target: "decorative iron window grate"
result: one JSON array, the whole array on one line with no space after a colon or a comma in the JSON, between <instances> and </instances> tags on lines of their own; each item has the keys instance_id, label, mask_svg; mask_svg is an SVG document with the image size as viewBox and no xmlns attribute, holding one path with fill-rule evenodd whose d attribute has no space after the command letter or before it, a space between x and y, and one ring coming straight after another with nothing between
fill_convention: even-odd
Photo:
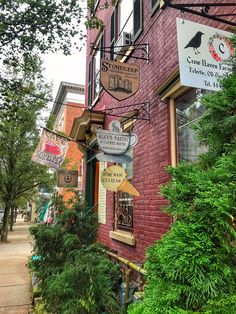
<instances>
[{"instance_id":1,"label":"decorative iron window grate","mask_svg":"<svg viewBox=\"0 0 236 314\"><path fill-rule=\"evenodd\" d=\"M119 229L130 231L132 231L133 227L133 199L131 195L127 193L119 191L118 193L117 191L116 206L116 228Z\"/></svg>"}]
</instances>

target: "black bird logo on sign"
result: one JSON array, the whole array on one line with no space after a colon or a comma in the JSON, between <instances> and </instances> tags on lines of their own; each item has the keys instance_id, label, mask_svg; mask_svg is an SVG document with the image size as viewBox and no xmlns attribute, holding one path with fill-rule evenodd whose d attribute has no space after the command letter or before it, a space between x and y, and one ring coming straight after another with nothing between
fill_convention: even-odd
<instances>
[{"instance_id":1,"label":"black bird logo on sign","mask_svg":"<svg viewBox=\"0 0 236 314\"><path fill-rule=\"evenodd\" d=\"M193 48L193 49L195 53L196 54L200 54L200 50L199 52L198 49L201 45L202 41L202 35L203 35L205 34L200 31L198 31L194 36L184 48L184 49L189 48Z\"/></svg>"}]
</instances>

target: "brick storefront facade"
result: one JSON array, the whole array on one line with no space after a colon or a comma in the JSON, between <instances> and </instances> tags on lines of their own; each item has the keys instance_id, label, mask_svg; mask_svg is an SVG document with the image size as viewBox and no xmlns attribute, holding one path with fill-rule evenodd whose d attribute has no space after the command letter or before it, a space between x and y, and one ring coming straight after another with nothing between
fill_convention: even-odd
<instances>
[{"instance_id":1,"label":"brick storefront facade","mask_svg":"<svg viewBox=\"0 0 236 314\"><path fill-rule=\"evenodd\" d=\"M135 245L130 245L111 238L109 234L114 228L114 192L107 192L106 209L106 224L100 224L98 237L99 241L103 243L123 257L136 262L143 262L146 248L161 237L168 230L171 220L161 209L168 204L160 193L160 187L167 182L169 178L165 168L174 163L171 155L170 104L169 98L162 100L158 94L157 90L178 67L177 37L176 26L176 16L199 23L226 30L231 31L229 26L209 19L178 11L168 7L158 7L153 14L151 6L152 0L143 0L143 24L142 31L134 43L149 43L149 61L129 58L124 62L140 64L140 86L138 91L131 97L123 101L118 101L110 96L104 89L100 89L99 98L92 103L91 108L97 111L107 108L116 108L123 105L130 105L147 101L150 103L150 121L138 120L134 122L132 131L138 135L138 143L133 150L133 176L132 183L140 193L140 197L133 197L133 229L131 233L135 239ZM104 33L105 46L110 46L110 21L114 6L108 9L96 11L96 15L103 20L105 26ZM87 66L90 62L94 52L90 47L91 43L96 43L99 35L99 30L89 30L87 44ZM106 114L104 129L107 129L110 121L117 118ZM86 107L88 107L89 84L86 84ZM132 111L132 106L128 109L121 109L119 113L126 114ZM131 56L140 56L140 51L135 50ZM86 82L89 82L89 69L87 68ZM106 53L104 57L110 59L110 54ZM98 7L102 4L106 1L99 1Z\"/></svg>"}]
</instances>

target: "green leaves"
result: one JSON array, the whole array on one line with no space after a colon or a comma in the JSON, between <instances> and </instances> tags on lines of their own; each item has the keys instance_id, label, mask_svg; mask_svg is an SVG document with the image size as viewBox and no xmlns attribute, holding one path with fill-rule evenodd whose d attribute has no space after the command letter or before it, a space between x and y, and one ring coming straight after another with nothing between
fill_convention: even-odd
<instances>
[{"instance_id":1,"label":"green leaves","mask_svg":"<svg viewBox=\"0 0 236 314\"><path fill-rule=\"evenodd\" d=\"M0 6L1 10L0 17L0 28L1 32L0 37L0 50L2 54L9 55L15 54L13 50L30 51L35 51L37 50L42 52L53 51L60 49L66 54L70 53L70 50L73 45L71 39L75 36L74 29L76 29L80 39L84 37L83 29L80 24L84 8L79 1L71 0L59 0L61 1L53 0L29 0L27 1L1 1Z\"/></svg>"},{"instance_id":2,"label":"green leaves","mask_svg":"<svg viewBox=\"0 0 236 314\"><path fill-rule=\"evenodd\" d=\"M145 264L147 272L147 283L144 294L144 299L129 308L129 314L175 314L200 313L211 314L222 313L229 314L236 313L236 191L236 71L222 80L222 90L216 93L209 94L202 98L203 105L207 108L207 112L199 122L197 130L201 141L208 146L208 152L202 155L196 164L181 164L174 168L167 168L172 178L161 190L163 194L170 202L168 207L163 209L173 217L173 223L168 233L147 250L147 258Z\"/></svg>"},{"instance_id":3,"label":"green leaves","mask_svg":"<svg viewBox=\"0 0 236 314\"><path fill-rule=\"evenodd\" d=\"M84 314L95 314L105 312L111 314L118 314L118 303L116 293L116 286L119 276L119 269L109 259L105 253L103 247L94 242L96 238L97 225L90 222L96 222L92 212L84 207L81 197L77 196L68 208L58 200L57 204L59 213L57 219L56 224L50 227L46 226L40 226L31 228L31 232L35 239L35 243L34 254L41 256L41 260L32 260L30 267L41 281L41 285L42 295L48 310L53 313Z\"/></svg>"}]
</instances>

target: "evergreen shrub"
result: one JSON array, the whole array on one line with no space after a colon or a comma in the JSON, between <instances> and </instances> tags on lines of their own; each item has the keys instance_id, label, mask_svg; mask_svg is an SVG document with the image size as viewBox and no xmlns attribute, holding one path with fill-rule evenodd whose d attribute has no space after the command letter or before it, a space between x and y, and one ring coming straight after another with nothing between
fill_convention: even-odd
<instances>
[{"instance_id":1,"label":"evergreen shrub","mask_svg":"<svg viewBox=\"0 0 236 314\"><path fill-rule=\"evenodd\" d=\"M42 225L31 227L31 233L35 240L35 244L33 254L40 257L31 260L30 265L31 270L35 273L39 281L39 285L45 308L49 313L66 314L89 314L106 313L112 314L118 313L117 286L119 278L119 271L118 266L114 265L105 253L105 248L96 242L97 230L96 218L91 210L87 209L83 204L79 195L77 195L73 202L66 206L61 200L56 200L57 206L59 213L57 216L56 221L52 226Z\"/></svg>"},{"instance_id":2,"label":"evergreen shrub","mask_svg":"<svg viewBox=\"0 0 236 314\"><path fill-rule=\"evenodd\" d=\"M191 164L183 163L174 168L169 167L168 171L172 178L162 189L163 195L170 201L170 205L164 209L174 219L169 232L147 250L145 265L147 273L147 282L142 300L130 306L128 312L130 314L186 314L194 313L217 314L229 314L236 313L236 161L236 64L235 57L232 61L234 71L221 80L222 89L215 93L210 93L202 98L202 103L207 109L206 113L195 128L202 143L207 145L208 151L199 158L198 162Z\"/></svg>"}]
</instances>

